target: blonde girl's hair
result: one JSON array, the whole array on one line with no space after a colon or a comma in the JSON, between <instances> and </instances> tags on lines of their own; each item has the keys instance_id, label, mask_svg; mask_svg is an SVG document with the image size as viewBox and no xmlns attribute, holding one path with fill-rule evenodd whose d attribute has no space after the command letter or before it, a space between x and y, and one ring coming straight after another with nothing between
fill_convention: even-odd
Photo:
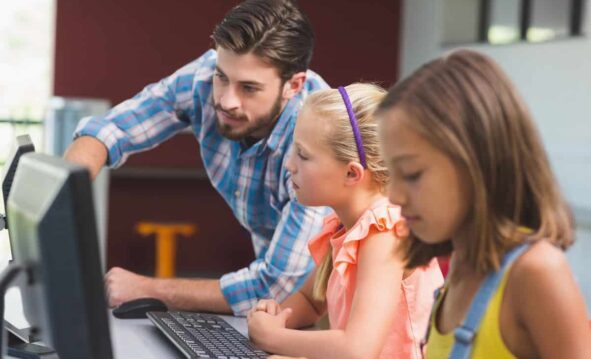
<instances>
[{"instance_id":1,"label":"blonde girl's hair","mask_svg":"<svg viewBox=\"0 0 591 359\"><path fill-rule=\"evenodd\" d=\"M510 248L523 241L545 239L564 249L572 244L572 216L560 192L536 127L524 102L502 69L490 58L475 51L459 50L430 62L389 90L378 110L378 118L388 118L382 114L395 108L405 112L404 121L437 148L447 154L466 174L471 187L473 201L468 221L471 234L466 244L465 258L475 270L484 273L498 269L503 255ZM433 256L450 253L452 249L450 241L435 245L429 245L412 237L407 253L407 267L412 268L427 263ZM526 227L533 231L530 235L524 236L519 227Z\"/></svg>"},{"instance_id":2,"label":"blonde girl's hair","mask_svg":"<svg viewBox=\"0 0 591 359\"><path fill-rule=\"evenodd\" d=\"M378 134L378 125L374 118L374 113L386 93L385 89L373 84L356 83L345 87L357 124L365 156L366 169L370 172L372 180L380 192L384 192L389 180L387 169L380 153ZM303 106L302 111L306 110L329 122L326 140L336 159L345 163L353 161L362 163L357 146L352 126L343 97L338 89L328 89L315 92L308 96ZM313 296L316 300L324 301L326 297L326 289L329 277L332 270L332 256L330 250L317 270L313 292Z\"/></svg>"}]
</instances>

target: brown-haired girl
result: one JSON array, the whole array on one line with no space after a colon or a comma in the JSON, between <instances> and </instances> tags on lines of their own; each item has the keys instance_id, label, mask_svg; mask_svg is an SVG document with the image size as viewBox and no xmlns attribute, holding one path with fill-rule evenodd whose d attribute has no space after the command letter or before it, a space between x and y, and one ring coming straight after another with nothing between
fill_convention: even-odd
<instances>
[{"instance_id":1,"label":"brown-haired girl","mask_svg":"<svg viewBox=\"0 0 591 359\"><path fill-rule=\"evenodd\" d=\"M384 157L390 172L390 201L400 206L411 231L411 245L407 248L408 268L427 263L434 256L453 252L450 271L434 308L426 352L426 358L535 358L591 358L591 336L585 304L562 251L572 243L572 225L569 211L561 195L536 128L522 99L501 69L488 57L473 51L461 50L432 61L392 88L380 105L377 115L380 120Z\"/></svg>"}]
</instances>

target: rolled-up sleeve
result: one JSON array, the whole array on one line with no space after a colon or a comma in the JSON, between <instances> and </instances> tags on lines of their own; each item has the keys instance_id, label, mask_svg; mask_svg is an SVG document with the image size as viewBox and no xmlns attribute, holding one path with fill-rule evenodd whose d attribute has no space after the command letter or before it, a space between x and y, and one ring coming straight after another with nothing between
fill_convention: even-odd
<instances>
[{"instance_id":1,"label":"rolled-up sleeve","mask_svg":"<svg viewBox=\"0 0 591 359\"><path fill-rule=\"evenodd\" d=\"M230 305L235 315L245 315L256 303L259 299L272 298L281 302L301 286L314 266L307 245L308 241L321 230L323 219L329 212L327 207L304 207L293 198L283 207L281 219L275 231L269 247L262 257L252 262L249 267L224 275L220 283L223 294Z\"/></svg>"}]
</instances>

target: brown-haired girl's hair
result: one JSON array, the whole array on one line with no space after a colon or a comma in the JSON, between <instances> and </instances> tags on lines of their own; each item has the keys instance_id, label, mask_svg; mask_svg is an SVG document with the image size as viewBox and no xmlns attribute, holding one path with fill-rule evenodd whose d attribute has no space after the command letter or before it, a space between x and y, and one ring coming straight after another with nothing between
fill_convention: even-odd
<instances>
[{"instance_id":1,"label":"brown-haired girl's hair","mask_svg":"<svg viewBox=\"0 0 591 359\"><path fill-rule=\"evenodd\" d=\"M307 70L312 57L314 44L314 33L308 18L298 7L294 0L248 0L241 3L229 11L221 22L215 27L212 36L215 46L230 50L238 54L252 53L269 62L278 69L280 77L285 81L289 79L293 74Z\"/></svg>"},{"instance_id":2,"label":"brown-haired girl's hair","mask_svg":"<svg viewBox=\"0 0 591 359\"><path fill-rule=\"evenodd\" d=\"M378 126L374 113L386 93L384 89L374 84L362 83L354 83L344 88L350 100L352 109L356 117L356 121L365 155L367 168L377 191L384 192L389 180L388 172L380 152ZM301 112L310 112L327 122L328 131L325 140L328 146L337 160L346 163L354 161L360 162L359 153L347 109L342 96L337 89L328 89L314 92L307 97ZM328 279L332 270L332 257L330 252L318 267L312 296L317 300L324 301Z\"/></svg>"},{"instance_id":3,"label":"brown-haired girl's hair","mask_svg":"<svg viewBox=\"0 0 591 359\"><path fill-rule=\"evenodd\" d=\"M472 240L467 240L465 258L475 270L485 273L498 268L503 255L508 249L520 241L545 239L565 250L572 242L572 219L570 211L562 197L537 130L524 102L504 72L492 59L475 51L461 50L429 62L403 81L391 88L377 110L380 116L394 108L402 110L409 125L436 147L448 155L466 175L471 186L473 202L468 220ZM409 269L424 264L434 256L452 252L451 242L431 246L414 238L407 252ZM526 236L517 234L520 227L530 228L534 232Z\"/></svg>"}]
</instances>

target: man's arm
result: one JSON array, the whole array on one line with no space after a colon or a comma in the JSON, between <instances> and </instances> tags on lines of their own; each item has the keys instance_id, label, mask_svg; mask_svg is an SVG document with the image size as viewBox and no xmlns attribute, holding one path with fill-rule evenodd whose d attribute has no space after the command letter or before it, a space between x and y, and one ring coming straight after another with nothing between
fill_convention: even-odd
<instances>
[{"instance_id":1,"label":"man's arm","mask_svg":"<svg viewBox=\"0 0 591 359\"><path fill-rule=\"evenodd\" d=\"M192 311L206 311L220 313L233 313L221 291L219 280L215 279L167 279L153 278L139 275L118 267L114 267L105 275L105 285L109 307L115 307L124 302L139 298L148 297L160 299L166 304L169 309Z\"/></svg>"},{"instance_id":2,"label":"man's arm","mask_svg":"<svg viewBox=\"0 0 591 359\"><path fill-rule=\"evenodd\" d=\"M162 298L169 308L191 311L202 311L232 314L232 310L225 298L220 288L220 281L217 279L155 279L154 290L157 296Z\"/></svg>"},{"instance_id":3,"label":"man's arm","mask_svg":"<svg viewBox=\"0 0 591 359\"><path fill-rule=\"evenodd\" d=\"M170 76L147 86L135 96L119 104L104 115L88 117L81 120L74 134L76 139L64 155L66 159L88 167L93 178L97 175L103 165L117 167L123 164L128 156L134 153L148 150L167 140L192 123L194 130L200 128L201 114L201 96L209 96L211 85L211 75L215 66L216 56L215 51L210 50L198 59L183 67Z\"/></svg>"},{"instance_id":4,"label":"man's arm","mask_svg":"<svg viewBox=\"0 0 591 359\"><path fill-rule=\"evenodd\" d=\"M324 216L328 213L327 208L321 207L312 208L303 206L291 199L284 208L282 216L265 256L252 262L249 267L224 275L220 280L204 279L159 279L142 276L117 267L111 269L104 278L109 305L113 307L130 300L145 297L152 297L162 300L171 308L184 310L207 311L245 315L260 299L271 298L281 302L302 285L314 266L307 247L308 240L320 231Z\"/></svg>"},{"instance_id":5,"label":"man's arm","mask_svg":"<svg viewBox=\"0 0 591 359\"><path fill-rule=\"evenodd\" d=\"M258 258L246 268L222 276L220 283L223 294L236 315L246 315L249 310L254 307L259 299L273 299L280 303L298 289L304 282L314 266L307 245L308 241L321 230L324 217L329 213L327 207L304 207L294 199L290 199L283 208L281 218L275 229L271 242L263 257Z\"/></svg>"},{"instance_id":6,"label":"man's arm","mask_svg":"<svg viewBox=\"0 0 591 359\"><path fill-rule=\"evenodd\" d=\"M90 172L91 179L95 179L102 167L106 164L108 152L105 145L94 137L87 136L83 136L78 138L69 146L64 155L64 158L69 161L76 163L88 168Z\"/></svg>"}]
</instances>

